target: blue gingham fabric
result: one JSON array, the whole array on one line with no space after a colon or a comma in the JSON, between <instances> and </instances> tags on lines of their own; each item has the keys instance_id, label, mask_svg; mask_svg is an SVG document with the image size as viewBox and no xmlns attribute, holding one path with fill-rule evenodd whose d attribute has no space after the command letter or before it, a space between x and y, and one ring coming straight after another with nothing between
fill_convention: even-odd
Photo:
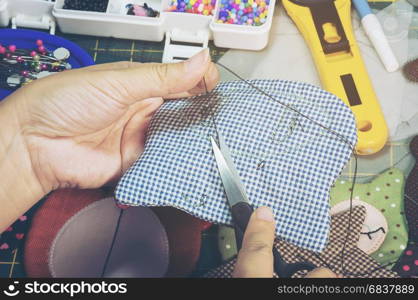
<instances>
[{"instance_id":1,"label":"blue gingham fabric","mask_svg":"<svg viewBox=\"0 0 418 300\"><path fill-rule=\"evenodd\" d=\"M120 180L116 190L116 197L121 204L147 206L172 206L183 210L199 218L215 223L232 224L232 219L214 157L209 137L215 134L215 124L229 148L240 176L246 188L251 204L255 207L266 205L273 209L277 222L276 230L278 237L303 248L320 252L326 245L330 222L329 213L329 189L350 157L351 147L333 134L279 103L283 102L321 124L344 136L349 143L355 145L357 138L354 117L350 109L337 97L317 87L305 83L274 80L253 80L252 83L274 97L273 100L242 81L223 83L209 94L185 99L166 101L154 116L149 126L144 153Z\"/></svg>"}]
</instances>

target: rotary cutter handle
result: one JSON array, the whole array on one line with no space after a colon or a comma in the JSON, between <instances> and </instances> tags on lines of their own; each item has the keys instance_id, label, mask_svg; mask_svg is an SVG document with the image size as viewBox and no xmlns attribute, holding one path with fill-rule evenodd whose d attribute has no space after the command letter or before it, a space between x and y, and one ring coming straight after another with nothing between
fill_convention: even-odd
<instances>
[{"instance_id":1,"label":"rotary cutter handle","mask_svg":"<svg viewBox=\"0 0 418 300\"><path fill-rule=\"evenodd\" d=\"M244 234L250 218L253 212L253 208L247 203L243 202L239 202L232 207L231 211L234 224L237 249L241 249ZM297 272L303 270L312 271L316 266L308 262L301 262L288 264L282 259L281 255L276 247L273 247L274 266L274 270L277 275L281 278L286 278L290 277Z\"/></svg>"},{"instance_id":2,"label":"rotary cutter handle","mask_svg":"<svg viewBox=\"0 0 418 300\"><path fill-rule=\"evenodd\" d=\"M287 12L295 23L309 47L319 73L322 85L326 90L334 94L344 101L351 109L355 116L358 135L356 150L358 154L365 155L376 153L386 144L388 133L387 127L371 82L368 75L353 33L351 22L351 0L283 0L283 4Z\"/></svg>"}]
</instances>

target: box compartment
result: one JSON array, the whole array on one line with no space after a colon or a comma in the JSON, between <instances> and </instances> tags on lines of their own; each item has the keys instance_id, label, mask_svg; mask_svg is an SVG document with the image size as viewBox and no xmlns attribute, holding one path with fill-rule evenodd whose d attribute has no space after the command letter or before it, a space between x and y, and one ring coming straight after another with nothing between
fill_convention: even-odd
<instances>
[{"instance_id":1,"label":"box compartment","mask_svg":"<svg viewBox=\"0 0 418 300\"><path fill-rule=\"evenodd\" d=\"M275 0L271 0L267 8L268 12L265 23L259 26L218 23L218 16L222 0L217 1L212 15L167 11L172 0L109 0L106 12L84 11L63 9L65 0L20 0L0 0L0 26L7 26L11 19L13 28L20 27L25 27L41 29L49 29L53 35L55 28L55 21L64 33L88 35L160 42L166 37L165 54L163 56L165 61L174 61L173 57L187 58L208 45L208 40L213 39L216 46L220 47L250 50L262 50L268 43L268 39L275 7ZM127 4L143 5L144 1L153 9L160 11L159 16L155 17L128 15ZM187 43L193 44L188 49ZM236 0L245 2L248 0Z\"/></svg>"},{"instance_id":2,"label":"box compartment","mask_svg":"<svg viewBox=\"0 0 418 300\"><path fill-rule=\"evenodd\" d=\"M101 12L83 11L63 9L64 4L64 0L57 0L53 9L53 14L62 32L77 34L81 34L128 39L155 41L161 41L164 37L163 25L161 17L146 17L127 15L125 7L127 3L138 3L141 1L110 0L106 12ZM157 7L161 6L161 1L152 0L148 2L152 7L155 3Z\"/></svg>"}]
</instances>

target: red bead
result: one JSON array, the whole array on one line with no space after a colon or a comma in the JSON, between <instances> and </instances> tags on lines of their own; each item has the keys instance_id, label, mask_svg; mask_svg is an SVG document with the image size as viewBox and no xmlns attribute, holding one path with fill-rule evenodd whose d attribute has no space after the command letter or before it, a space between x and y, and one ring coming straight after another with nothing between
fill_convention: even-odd
<instances>
[{"instance_id":1,"label":"red bead","mask_svg":"<svg viewBox=\"0 0 418 300\"><path fill-rule=\"evenodd\" d=\"M36 41L37 46L42 46L43 45L43 41L39 39Z\"/></svg>"},{"instance_id":2,"label":"red bead","mask_svg":"<svg viewBox=\"0 0 418 300\"><path fill-rule=\"evenodd\" d=\"M31 57L33 57L37 55L36 51L31 51L30 54Z\"/></svg>"}]
</instances>

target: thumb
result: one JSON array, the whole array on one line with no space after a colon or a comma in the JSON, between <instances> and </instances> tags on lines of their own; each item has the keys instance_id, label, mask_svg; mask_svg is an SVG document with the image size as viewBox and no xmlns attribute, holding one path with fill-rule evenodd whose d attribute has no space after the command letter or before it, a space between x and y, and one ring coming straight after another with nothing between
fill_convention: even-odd
<instances>
[{"instance_id":1,"label":"thumb","mask_svg":"<svg viewBox=\"0 0 418 300\"><path fill-rule=\"evenodd\" d=\"M177 94L186 92L198 86L210 68L211 64L210 57L208 49L204 49L199 53L187 60L179 63L172 63L164 64L156 63L136 64L128 68L122 68L114 70L97 71L104 74L108 82L109 81L113 82L112 86L117 87L118 91L121 95L120 100L124 105L130 105L139 100L156 97L166 97L173 94Z\"/></svg>"},{"instance_id":2,"label":"thumb","mask_svg":"<svg viewBox=\"0 0 418 300\"><path fill-rule=\"evenodd\" d=\"M272 211L269 207L259 207L252 215L248 224L244 237L242 247L239 253L233 276L238 277L252 278L255 277L273 277L273 262L274 262L272 250L275 236L275 223Z\"/></svg>"}]
</instances>

